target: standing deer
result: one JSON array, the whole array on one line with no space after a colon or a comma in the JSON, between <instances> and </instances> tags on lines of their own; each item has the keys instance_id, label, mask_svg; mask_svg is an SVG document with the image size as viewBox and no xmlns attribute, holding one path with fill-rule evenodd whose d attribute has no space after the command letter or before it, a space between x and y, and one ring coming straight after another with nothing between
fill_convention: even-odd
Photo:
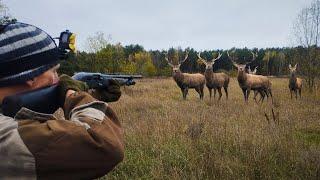
<instances>
[{"instance_id":1,"label":"standing deer","mask_svg":"<svg viewBox=\"0 0 320 180\"><path fill-rule=\"evenodd\" d=\"M269 80L266 76L249 74L246 72L245 68L248 63L244 64L245 65L241 64L240 65L234 62L234 58L231 57L227 51L229 57L233 63L234 66L238 68L238 73L237 77L239 85L243 92L246 103L247 102L251 90L257 90L261 95L261 99L263 103L264 97L264 93L267 97L270 95L272 99L271 84ZM251 52L253 56L253 58L250 62L254 61L257 56L258 55Z\"/></svg>"},{"instance_id":2,"label":"standing deer","mask_svg":"<svg viewBox=\"0 0 320 180\"><path fill-rule=\"evenodd\" d=\"M253 71L251 69L249 65L248 68L248 73L251 74L256 75L258 66L255 67ZM257 94L258 96L259 91L255 90L254 91L254 98L252 98L256 101L257 101L256 98ZM264 96L264 94L260 94L261 96L260 100L259 101L261 100L262 96Z\"/></svg>"},{"instance_id":3,"label":"standing deer","mask_svg":"<svg viewBox=\"0 0 320 180\"><path fill-rule=\"evenodd\" d=\"M205 76L199 73L193 74L186 73L182 73L180 69L180 65L188 58L188 53L187 53L184 60L177 65L173 65L168 59L166 56L165 58L168 63L172 68L173 72L173 78L181 90L183 97L184 101L185 100L188 93L188 90L189 88L194 89L198 92L199 95L201 100L203 99L204 95L204 91L203 91L205 83Z\"/></svg>"},{"instance_id":4,"label":"standing deer","mask_svg":"<svg viewBox=\"0 0 320 180\"><path fill-rule=\"evenodd\" d=\"M299 91L299 95L301 99L302 82L302 79L301 78L297 78L296 75L297 63L293 68L290 63L289 65L290 75L289 84L289 88L291 96L291 100L292 98L292 93L294 90L296 97L297 100L298 94L297 96L298 92L296 91Z\"/></svg>"},{"instance_id":5,"label":"standing deer","mask_svg":"<svg viewBox=\"0 0 320 180\"><path fill-rule=\"evenodd\" d=\"M221 99L222 95L221 88L223 87L225 91L226 95L226 99L228 99L228 92L229 76L224 73L214 73L213 70L213 66L216 60L218 60L221 56L220 52L217 58L214 58L210 61L208 61L202 58L199 51L198 56L198 58L206 65L206 69L204 74L206 79L206 85L209 91L210 97L211 100L212 94L212 89L214 89L214 99L216 95L216 90L218 90L219 96L219 100Z\"/></svg>"}]
</instances>

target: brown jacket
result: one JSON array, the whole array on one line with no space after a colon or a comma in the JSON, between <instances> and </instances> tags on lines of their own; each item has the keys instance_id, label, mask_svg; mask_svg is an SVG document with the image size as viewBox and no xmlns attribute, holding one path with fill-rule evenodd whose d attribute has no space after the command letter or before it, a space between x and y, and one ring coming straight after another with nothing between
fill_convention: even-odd
<instances>
[{"instance_id":1,"label":"brown jacket","mask_svg":"<svg viewBox=\"0 0 320 180\"><path fill-rule=\"evenodd\" d=\"M103 176L115 167L124 158L123 132L119 120L111 108L104 102L98 101L88 94L84 92L78 92L67 98L64 108L65 115L67 120L59 120L52 115L37 113L25 108L19 111L14 119L0 114L0 179L91 179Z\"/></svg>"}]
</instances>

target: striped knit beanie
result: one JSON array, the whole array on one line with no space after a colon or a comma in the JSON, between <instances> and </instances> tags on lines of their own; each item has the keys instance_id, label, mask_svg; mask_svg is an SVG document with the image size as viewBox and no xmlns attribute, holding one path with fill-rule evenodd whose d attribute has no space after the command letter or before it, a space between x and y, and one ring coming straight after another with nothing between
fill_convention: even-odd
<instances>
[{"instance_id":1,"label":"striped knit beanie","mask_svg":"<svg viewBox=\"0 0 320 180\"><path fill-rule=\"evenodd\" d=\"M53 39L45 32L35 26L23 23L16 22L14 23L4 24L0 25L0 87L18 84L23 83L41 74L49 69L58 63L59 57L58 49Z\"/></svg>"}]
</instances>

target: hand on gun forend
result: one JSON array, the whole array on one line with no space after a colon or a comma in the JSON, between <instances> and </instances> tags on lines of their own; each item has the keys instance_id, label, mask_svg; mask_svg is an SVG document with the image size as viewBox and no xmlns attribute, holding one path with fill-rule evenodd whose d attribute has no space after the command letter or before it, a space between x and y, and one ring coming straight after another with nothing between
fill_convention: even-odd
<instances>
[{"instance_id":1,"label":"hand on gun forend","mask_svg":"<svg viewBox=\"0 0 320 180\"><path fill-rule=\"evenodd\" d=\"M102 89L89 89L88 85L84 82L76 80L75 80L67 75L62 75L60 76L59 87L59 91L60 97L65 98L68 91L68 90L81 91L85 91L92 95L95 98L101 101L107 102L111 102L116 101L120 98L121 94L120 85L117 81L113 79L109 79L108 86Z\"/></svg>"},{"instance_id":2,"label":"hand on gun forend","mask_svg":"<svg viewBox=\"0 0 320 180\"><path fill-rule=\"evenodd\" d=\"M109 85L106 87L102 89L90 89L89 92L93 97L101 101L108 102L112 102L116 101L120 98L121 94L120 85L117 81L113 79L109 79Z\"/></svg>"}]
</instances>

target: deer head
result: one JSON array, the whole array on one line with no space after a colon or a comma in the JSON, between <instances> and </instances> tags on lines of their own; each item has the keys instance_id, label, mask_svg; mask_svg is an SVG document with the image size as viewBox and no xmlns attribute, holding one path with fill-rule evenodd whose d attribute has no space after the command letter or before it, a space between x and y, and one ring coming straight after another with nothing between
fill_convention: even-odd
<instances>
[{"instance_id":1,"label":"deer head","mask_svg":"<svg viewBox=\"0 0 320 180\"><path fill-rule=\"evenodd\" d=\"M256 54L258 53L255 53L251 52L252 56L253 54L252 60L249 60L251 61L244 64L237 64L235 61L238 59L234 57L236 56L230 56L229 52L227 52L228 56L232 62L235 67L237 67L238 71L239 74L244 73L246 73L245 69L247 64L248 64L255 60L258 55Z\"/></svg>"},{"instance_id":2,"label":"deer head","mask_svg":"<svg viewBox=\"0 0 320 180\"><path fill-rule=\"evenodd\" d=\"M186 60L188 57L188 52L187 52L185 57L184 60L183 60L177 65L172 64L169 60L167 54L165 58L169 65L172 67L173 73L176 73L181 72L180 69L181 64L186 61Z\"/></svg>"},{"instance_id":3,"label":"deer head","mask_svg":"<svg viewBox=\"0 0 320 180\"><path fill-rule=\"evenodd\" d=\"M202 58L200 54L201 54L199 51L198 56L198 58L206 65L206 69L208 70L212 69L213 64L214 66L215 61L221 58L222 55L219 51L219 56L218 54L217 58L214 58L209 61L205 59Z\"/></svg>"},{"instance_id":4,"label":"deer head","mask_svg":"<svg viewBox=\"0 0 320 180\"><path fill-rule=\"evenodd\" d=\"M289 64L289 69L291 74L295 74L297 69L297 64L293 67L292 68L291 64Z\"/></svg>"}]
</instances>

